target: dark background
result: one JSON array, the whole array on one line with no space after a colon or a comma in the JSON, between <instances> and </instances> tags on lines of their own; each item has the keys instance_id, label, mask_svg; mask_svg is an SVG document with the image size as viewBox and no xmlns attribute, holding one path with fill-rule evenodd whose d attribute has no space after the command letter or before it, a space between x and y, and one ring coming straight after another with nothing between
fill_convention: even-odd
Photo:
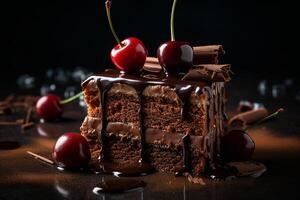
<instances>
[{"instance_id":1,"label":"dark background","mask_svg":"<svg viewBox=\"0 0 300 200\"><path fill-rule=\"evenodd\" d=\"M8 14L4 19L7 25L4 29L8 32L9 49L5 67L9 74L5 78L12 77L18 74L44 74L45 69L51 67L60 67L71 69L79 65L85 67L94 72L99 72L108 67L112 66L109 56L110 50L115 44L107 23L104 4L105 0L75 0L71 1L63 0L42 1L30 0L24 1L9 1ZM281 69L293 69L287 58L288 53L282 44L282 20L281 15L282 5L277 1L242 0L244 1L230 0L179 0L176 10L175 20L176 39L188 41L193 45L222 44L226 51L223 62L231 63L235 72L240 73L244 72L262 75L267 77L277 75L292 76L293 72ZM135 36L143 40L151 55L155 55L157 47L163 42L169 39L169 18L172 0L113 0L112 16L117 33L121 39L131 36Z\"/></svg>"}]
</instances>

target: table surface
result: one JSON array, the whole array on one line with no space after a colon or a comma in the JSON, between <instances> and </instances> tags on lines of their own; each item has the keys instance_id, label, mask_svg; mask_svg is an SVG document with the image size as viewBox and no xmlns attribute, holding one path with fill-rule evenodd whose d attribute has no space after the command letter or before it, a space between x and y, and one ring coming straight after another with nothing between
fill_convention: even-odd
<instances>
[{"instance_id":1,"label":"table surface","mask_svg":"<svg viewBox=\"0 0 300 200\"><path fill-rule=\"evenodd\" d=\"M103 179L111 178L113 176L74 172L61 171L50 165L38 161L29 156L25 151L31 151L50 158L53 145L57 138L64 132L78 132L85 113L84 108L74 109L66 109L63 122L53 123L41 123L23 133L4 127L0 127L0 140L12 140L20 142L21 148L0 152L0 200L13 199L109 199L171 199L175 200L198 199L212 199L216 200L223 199L281 199L285 198L299 199L300 195L298 188L298 178L300 178L300 119L298 115L300 111L300 102L287 95L275 99L269 96L265 97L259 95L257 91L257 84L259 80L249 76L240 76L228 84L228 111L233 113L240 99L261 102L271 111L283 106L286 110L278 119L248 131L256 144L254 159L266 165L267 171L259 178L244 177L228 181L219 181L205 180L206 185L191 184L183 177L176 177L166 174L159 173L137 178L145 181L148 185L142 190L121 194L97 196L92 191L93 187Z\"/></svg>"}]
</instances>

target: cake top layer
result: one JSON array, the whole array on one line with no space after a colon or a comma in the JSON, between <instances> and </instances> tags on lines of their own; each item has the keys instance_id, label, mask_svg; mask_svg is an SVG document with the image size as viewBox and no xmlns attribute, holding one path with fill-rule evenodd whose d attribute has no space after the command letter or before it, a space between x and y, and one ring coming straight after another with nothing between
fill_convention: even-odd
<instances>
[{"instance_id":1,"label":"cake top layer","mask_svg":"<svg viewBox=\"0 0 300 200\"><path fill-rule=\"evenodd\" d=\"M117 83L126 84L132 87L139 93L143 92L146 87L158 85L163 86L168 86L174 89L179 98L181 102L181 115L185 117L188 109L188 103L192 92L197 94L206 93L211 93L211 88L212 82L201 80L203 81L184 80L180 77L166 76L164 75L152 74L148 72L145 75L144 73L132 75L132 74L123 73L117 70L108 69L104 72L94 76L89 77L89 78L81 84L84 89L92 79L98 86L100 93L101 105L105 107L106 102L105 99L106 93L110 91L114 84Z\"/></svg>"},{"instance_id":2,"label":"cake top layer","mask_svg":"<svg viewBox=\"0 0 300 200\"><path fill-rule=\"evenodd\" d=\"M138 90L142 90L145 86L150 85L162 85L174 87L179 87L181 88L191 86L203 88L203 87L208 86L212 83L212 81L204 80L196 81L195 79L191 80L186 79L182 79L182 77L166 76L165 75L149 73L131 74L124 73L114 69L108 69L103 72L96 75L90 77L85 81L82 84L83 87L91 80L93 79L97 81L101 81L102 87L104 87L109 84L112 83L122 83L130 85L134 87Z\"/></svg>"}]
</instances>

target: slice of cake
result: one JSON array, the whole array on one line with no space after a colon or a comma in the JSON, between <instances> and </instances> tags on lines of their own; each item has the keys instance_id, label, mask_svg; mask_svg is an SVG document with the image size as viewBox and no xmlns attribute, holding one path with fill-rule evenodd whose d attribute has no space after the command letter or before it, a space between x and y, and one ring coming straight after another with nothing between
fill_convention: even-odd
<instances>
[{"instance_id":1,"label":"slice of cake","mask_svg":"<svg viewBox=\"0 0 300 200\"><path fill-rule=\"evenodd\" d=\"M88 113L81 127L81 133L88 140L92 155L92 163L105 162L118 163L122 165L134 164L140 162L150 163L156 170L169 173L188 172L193 175L199 175L207 169L213 167L214 160L219 151L219 142L223 132L225 119L224 100L225 95L224 83L229 80L229 65L204 64L194 66L188 73L181 77L168 77L161 74L144 73L132 75L122 73L116 70L107 70L100 74L88 78L82 85L86 102L88 106Z\"/></svg>"}]
</instances>

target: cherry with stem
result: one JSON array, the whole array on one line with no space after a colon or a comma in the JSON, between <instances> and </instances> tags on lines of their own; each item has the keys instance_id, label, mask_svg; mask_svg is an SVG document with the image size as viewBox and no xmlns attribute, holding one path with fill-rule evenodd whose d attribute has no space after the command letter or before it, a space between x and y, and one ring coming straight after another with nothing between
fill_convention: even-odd
<instances>
[{"instance_id":1,"label":"cherry with stem","mask_svg":"<svg viewBox=\"0 0 300 200\"><path fill-rule=\"evenodd\" d=\"M177 2L177 0L174 0L173 2L170 20L170 25L171 41L168 41L160 45L157 51L157 57L161 66L162 66L166 74L173 74L186 73L191 66L192 68L193 62L193 49L189 43L184 41L176 41L175 38L174 22L175 20L175 10Z\"/></svg>"},{"instance_id":2,"label":"cherry with stem","mask_svg":"<svg viewBox=\"0 0 300 200\"><path fill-rule=\"evenodd\" d=\"M113 62L116 67L120 70L124 72L128 72L135 73L139 71L144 66L148 52L145 46L142 41L135 37L130 37L122 41L121 41L117 35L112 22L111 15L111 8L112 2L108 0L106 0L105 4L107 17L110 29L115 39L118 44L112 49L110 54L112 62Z\"/></svg>"},{"instance_id":3,"label":"cherry with stem","mask_svg":"<svg viewBox=\"0 0 300 200\"><path fill-rule=\"evenodd\" d=\"M174 24L174 18L175 10L177 2L177 0L174 0L172 7L171 13L170 24L171 40L171 41L175 41L175 37Z\"/></svg>"},{"instance_id":4,"label":"cherry with stem","mask_svg":"<svg viewBox=\"0 0 300 200\"><path fill-rule=\"evenodd\" d=\"M112 22L111 15L111 8L112 2L108 0L105 3L107 18L109 23L110 29L117 43L121 46L122 46L122 44L116 33Z\"/></svg>"},{"instance_id":5,"label":"cherry with stem","mask_svg":"<svg viewBox=\"0 0 300 200\"><path fill-rule=\"evenodd\" d=\"M248 135L246 131L250 128L257 126L277 116L282 112L285 110L281 108L275 112L260 120L256 123L251 126L241 129L234 129L225 134L222 139L221 144L221 152L223 160L228 162L229 161L241 161L250 160L254 152L255 148L255 144L251 137Z\"/></svg>"},{"instance_id":6,"label":"cherry with stem","mask_svg":"<svg viewBox=\"0 0 300 200\"><path fill-rule=\"evenodd\" d=\"M57 119L61 117L63 112L63 105L67 104L77 99L81 96L82 96L83 92L79 92L79 93L71 97L64 100L61 100L59 96L52 94L50 94L43 96L37 101L36 106L36 112L39 117L47 121L52 121Z\"/></svg>"}]
</instances>

